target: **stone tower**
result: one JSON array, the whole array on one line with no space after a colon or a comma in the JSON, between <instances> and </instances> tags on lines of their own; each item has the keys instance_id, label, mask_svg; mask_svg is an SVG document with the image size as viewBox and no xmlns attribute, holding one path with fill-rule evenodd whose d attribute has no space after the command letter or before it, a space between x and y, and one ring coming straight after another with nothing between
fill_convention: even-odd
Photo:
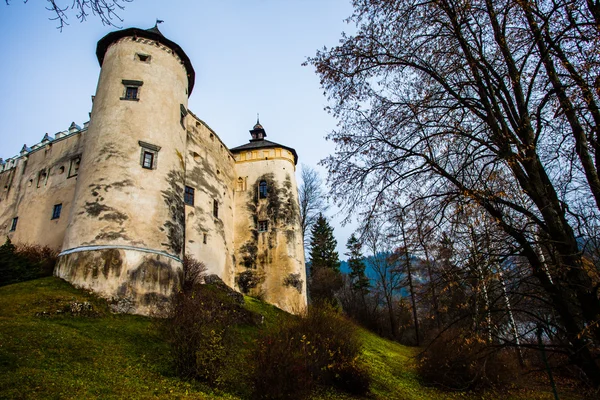
<instances>
[{"instance_id":1,"label":"stone tower","mask_svg":"<svg viewBox=\"0 0 600 400\"><path fill-rule=\"evenodd\" d=\"M306 306L306 278L302 232L300 222L298 195L295 171L298 157L294 149L266 140L266 131L258 121L250 132L251 138L249 143L232 149L236 162L235 166L237 178L235 204L236 284L239 289L244 292L263 296L265 300L289 312L300 313Z\"/></svg>"},{"instance_id":2,"label":"stone tower","mask_svg":"<svg viewBox=\"0 0 600 400\"><path fill-rule=\"evenodd\" d=\"M109 33L98 42L96 53L101 67L99 80L81 158L70 168L79 168L72 210L55 274L78 286L88 288L112 300L117 311L146 314L161 310L169 295L180 285L184 247L185 220L183 199L185 167L187 102L194 85L195 74L189 58L177 44L164 37L156 26L147 30L132 28Z\"/></svg>"}]
</instances>

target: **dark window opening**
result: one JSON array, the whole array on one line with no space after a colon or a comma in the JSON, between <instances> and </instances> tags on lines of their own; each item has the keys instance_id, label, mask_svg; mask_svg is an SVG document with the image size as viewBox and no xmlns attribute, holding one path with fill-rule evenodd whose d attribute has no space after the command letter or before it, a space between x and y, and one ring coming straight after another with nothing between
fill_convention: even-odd
<instances>
[{"instance_id":1,"label":"dark window opening","mask_svg":"<svg viewBox=\"0 0 600 400\"><path fill-rule=\"evenodd\" d=\"M184 203L188 205L193 206L194 205L194 201L195 189L191 187L187 186L185 186L184 199Z\"/></svg>"},{"instance_id":2,"label":"dark window opening","mask_svg":"<svg viewBox=\"0 0 600 400\"><path fill-rule=\"evenodd\" d=\"M17 226L18 221L18 217L14 217L16 218L13 218L12 223L10 230L11 231L15 231Z\"/></svg>"},{"instance_id":3,"label":"dark window opening","mask_svg":"<svg viewBox=\"0 0 600 400\"><path fill-rule=\"evenodd\" d=\"M136 55L139 61L147 63L149 63L151 59L151 57L150 55L137 53Z\"/></svg>"},{"instance_id":4,"label":"dark window opening","mask_svg":"<svg viewBox=\"0 0 600 400\"><path fill-rule=\"evenodd\" d=\"M214 200L213 203L213 216L216 218L218 218L219 205L217 200Z\"/></svg>"},{"instance_id":5,"label":"dark window opening","mask_svg":"<svg viewBox=\"0 0 600 400\"><path fill-rule=\"evenodd\" d=\"M143 160L142 167L148 169L153 169L154 158L154 154L153 153L148 151L144 151L143 156Z\"/></svg>"},{"instance_id":6,"label":"dark window opening","mask_svg":"<svg viewBox=\"0 0 600 400\"><path fill-rule=\"evenodd\" d=\"M52 220L60 218L60 216L62 208L62 204L56 204L53 209Z\"/></svg>"},{"instance_id":7,"label":"dark window opening","mask_svg":"<svg viewBox=\"0 0 600 400\"><path fill-rule=\"evenodd\" d=\"M266 232L268 229L268 221L266 220L262 220L264 221L258 221L258 231L261 232Z\"/></svg>"},{"instance_id":8,"label":"dark window opening","mask_svg":"<svg viewBox=\"0 0 600 400\"><path fill-rule=\"evenodd\" d=\"M139 88L143 85L143 81L131 80L122 80L122 82L125 87L123 97L121 97L121 100L130 100L139 101Z\"/></svg>"},{"instance_id":9,"label":"dark window opening","mask_svg":"<svg viewBox=\"0 0 600 400\"><path fill-rule=\"evenodd\" d=\"M207 235L205 232L203 235L203 244L206 244L207 242Z\"/></svg>"},{"instance_id":10,"label":"dark window opening","mask_svg":"<svg viewBox=\"0 0 600 400\"><path fill-rule=\"evenodd\" d=\"M138 98L138 88L136 87L126 87L125 95L125 99L130 100L137 100Z\"/></svg>"},{"instance_id":11,"label":"dark window opening","mask_svg":"<svg viewBox=\"0 0 600 400\"><path fill-rule=\"evenodd\" d=\"M267 184L264 180L259 183L259 198L267 198Z\"/></svg>"}]
</instances>

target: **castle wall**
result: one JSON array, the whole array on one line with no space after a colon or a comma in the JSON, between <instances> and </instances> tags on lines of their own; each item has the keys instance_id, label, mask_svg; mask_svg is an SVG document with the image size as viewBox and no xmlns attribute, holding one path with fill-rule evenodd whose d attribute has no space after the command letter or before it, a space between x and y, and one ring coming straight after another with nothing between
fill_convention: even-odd
<instances>
[{"instance_id":1,"label":"castle wall","mask_svg":"<svg viewBox=\"0 0 600 400\"><path fill-rule=\"evenodd\" d=\"M190 113L188 120L188 129L185 185L194 189L194 205L185 205L186 215L186 234L185 253L206 264L208 274L216 274L222 278L224 282L230 286L234 287L234 232L233 187L235 162L233 156L215 133L203 122ZM214 217L214 200L218 205L218 216Z\"/></svg>"},{"instance_id":2,"label":"castle wall","mask_svg":"<svg viewBox=\"0 0 600 400\"><path fill-rule=\"evenodd\" d=\"M255 286L249 290L249 294L260 294L267 301L289 312L300 313L306 306L306 278L302 237L299 214L298 199L294 160L292 153L282 148L273 148L239 152L235 154L236 160L235 170L237 175L236 181L235 206L236 277L237 287L244 291L244 285ZM267 184L267 198L259 198L259 183L264 180Z\"/></svg>"},{"instance_id":3,"label":"castle wall","mask_svg":"<svg viewBox=\"0 0 600 400\"><path fill-rule=\"evenodd\" d=\"M14 159L14 166L6 169L0 173L0 235L9 237L14 243L43 245L60 251L71 212L77 176L77 163L82 153L86 136L85 129L69 134L61 133L57 136L67 135L53 141L40 144L29 153ZM61 204L60 217L53 219L54 206ZM18 217L16 229L11 231L12 223L14 217Z\"/></svg>"}]
</instances>

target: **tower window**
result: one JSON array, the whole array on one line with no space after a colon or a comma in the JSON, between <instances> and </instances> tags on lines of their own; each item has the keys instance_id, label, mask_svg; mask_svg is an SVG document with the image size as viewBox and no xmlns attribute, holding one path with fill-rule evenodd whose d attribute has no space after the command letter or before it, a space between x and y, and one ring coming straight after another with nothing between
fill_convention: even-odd
<instances>
[{"instance_id":1,"label":"tower window","mask_svg":"<svg viewBox=\"0 0 600 400\"><path fill-rule=\"evenodd\" d=\"M203 244L207 244L207 235L205 232L203 235Z\"/></svg>"},{"instance_id":2,"label":"tower window","mask_svg":"<svg viewBox=\"0 0 600 400\"><path fill-rule=\"evenodd\" d=\"M143 168L148 169L157 169L157 163L158 153L161 147L144 142L138 140L138 143L141 147L141 154L140 163Z\"/></svg>"},{"instance_id":3,"label":"tower window","mask_svg":"<svg viewBox=\"0 0 600 400\"><path fill-rule=\"evenodd\" d=\"M268 229L268 221L266 220L261 220L263 221L258 221L258 231L261 232L266 232Z\"/></svg>"},{"instance_id":4,"label":"tower window","mask_svg":"<svg viewBox=\"0 0 600 400\"><path fill-rule=\"evenodd\" d=\"M60 216L62 208L62 204L56 204L53 209L52 220L60 218Z\"/></svg>"},{"instance_id":5,"label":"tower window","mask_svg":"<svg viewBox=\"0 0 600 400\"><path fill-rule=\"evenodd\" d=\"M148 151L144 151L143 154L143 158L142 167L148 169L153 169L154 161L154 155L152 152Z\"/></svg>"},{"instance_id":6,"label":"tower window","mask_svg":"<svg viewBox=\"0 0 600 400\"><path fill-rule=\"evenodd\" d=\"M216 218L218 218L219 205L217 200L213 200L213 216Z\"/></svg>"},{"instance_id":7,"label":"tower window","mask_svg":"<svg viewBox=\"0 0 600 400\"><path fill-rule=\"evenodd\" d=\"M184 203L193 207L194 203L195 189L191 187L187 186L185 186L184 199Z\"/></svg>"},{"instance_id":8,"label":"tower window","mask_svg":"<svg viewBox=\"0 0 600 400\"><path fill-rule=\"evenodd\" d=\"M124 93L122 98L121 96L121 100L125 100L138 101L139 99L139 90L143 83L142 81L130 80L122 80L124 87Z\"/></svg>"},{"instance_id":9,"label":"tower window","mask_svg":"<svg viewBox=\"0 0 600 400\"><path fill-rule=\"evenodd\" d=\"M10 231L15 231L17 226L18 221L18 217L14 217L12 221L12 222L11 226Z\"/></svg>"},{"instance_id":10,"label":"tower window","mask_svg":"<svg viewBox=\"0 0 600 400\"><path fill-rule=\"evenodd\" d=\"M136 56L137 60L138 60L145 63L150 63L151 57L150 55L137 53Z\"/></svg>"},{"instance_id":11,"label":"tower window","mask_svg":"<svg viewBox=\"0 0 600 400\"><path fill-rule=\"evenodd\" d=\"M263 180L259 182L259 198L267 198L267 191L268 193L267 186L267 182Z\"/></svg>"}]
</instances>

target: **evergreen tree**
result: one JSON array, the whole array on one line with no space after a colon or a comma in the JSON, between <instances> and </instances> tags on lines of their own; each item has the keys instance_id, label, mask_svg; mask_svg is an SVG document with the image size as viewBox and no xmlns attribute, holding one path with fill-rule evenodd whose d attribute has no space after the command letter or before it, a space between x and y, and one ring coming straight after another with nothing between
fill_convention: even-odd
<instances>
[{"instance_id":1,"label":"evergreen tree","mask_svg":"<svg viewBox=\"0 0 600 400\"><path fill-rule=\"evenodd\" d=\"M332 270L339 273L340 263L338 254L336 250L337 242L333 235L333 229L321 212L311 230L311 235L309 259L311 264L311 275L314 274L317 269L323 268Z\"/></svg>"},{"instance_id":2,"label":"evergreen tree","mask_svg":"<svg viewBox=\"0 0 600 400\"><path fill-rule=\"evenodd\" d=\"M310 270L310 288L311 298L316 301L325 301L333 304L336 302L334 294L342 285L342 278L340 270L340 263L338 254L336 250L337 242L333 235L333 229L322 214L320 214L311 230L311 235L309 261L311 265Z\"/></svg>"},{"instance_id":3,"label":"evergreen tree","mask_svg":"<svg viewBox=\"0 0 600 400\"><path fill-rule=\"evenodd\" d=\"M348 257L348 265L350 269L349 275L352 285L352 289L363 297L369 292L370 282L365 273L366 267L363 260L363 256L361 251L362 245L353 233L348 240L346 246L348 250L346 254Z\"/></svg>"}]
</instances>

